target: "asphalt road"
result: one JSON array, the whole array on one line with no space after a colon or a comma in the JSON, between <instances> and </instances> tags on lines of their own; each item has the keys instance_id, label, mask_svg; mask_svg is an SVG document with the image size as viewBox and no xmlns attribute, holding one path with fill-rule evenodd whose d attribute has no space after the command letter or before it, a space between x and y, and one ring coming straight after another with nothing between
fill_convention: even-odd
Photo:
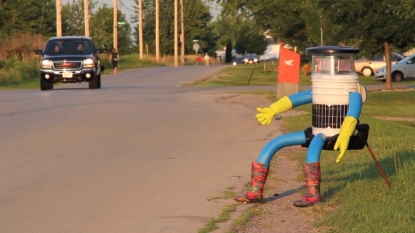
<instances>
[{"instance_id":1,"label":"asphalt road","mask_svg":"<svg viewBox=\"0 0 415 233\"><path fill-rule=\"evenodd\" d=\"M270 129L259 127L253 119L252 112L246 108L214 103L224 93L210 88L183 88L182 84L203 78L223 68L223 66L192 66L188 67L169 67L132 70L115 75L107 75L102 77L102 90L89 90L86 83L61 85L50 91L30 90L12 90L0 91L0 233L7 233L131 233L194 233L232 201L220 199L207 200L221 195L227 187L249 181L250 164L264 144L263 139Z\"/></svg>"}]
</instances>

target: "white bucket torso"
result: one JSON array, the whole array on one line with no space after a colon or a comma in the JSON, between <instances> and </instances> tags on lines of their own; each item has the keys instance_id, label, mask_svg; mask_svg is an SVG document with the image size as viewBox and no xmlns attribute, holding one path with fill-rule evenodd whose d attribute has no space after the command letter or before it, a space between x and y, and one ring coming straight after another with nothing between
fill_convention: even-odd
<instances>
[{"instance_id":1,"label":"white bucket torso","mask_svg":"<svg viewBox=\"0 0 415 233\"><path fill-rule=\"evenodd\" d=\"M345 116L346 116L349 105L349 93L358 91L359 85L357 74L334 75L317 73L312 75L312 102L313 106L312 119L312 130L314 135L321 133L325 134L327 136L332 136L338 134L340 130L340 126Z\"/></svg>"}]
</instances>

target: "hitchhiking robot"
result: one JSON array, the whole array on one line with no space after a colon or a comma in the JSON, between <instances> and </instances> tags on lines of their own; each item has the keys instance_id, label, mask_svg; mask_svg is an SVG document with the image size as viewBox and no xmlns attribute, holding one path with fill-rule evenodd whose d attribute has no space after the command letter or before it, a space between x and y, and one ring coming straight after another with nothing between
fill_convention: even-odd
<instances>
[{"instance_id":1,"label":"hitchhiking robot","mask_svg":"<svg viewBox=\"0 0 415 233\"><path fill-rule=\"evenodd\" d=\"M237 197L235 201L249 203L261 202L263 198L263 191L269 170L271 160L275 153L284 147L298 145L308 148L305 165L302 166L307 192L300 200L294 201L293 205L297 207L306 207L311 206L322 200L320 189L321 176L320 167L320 155L322 150L338 150L339 154L336 161L337 163L341 161L347 150L355 150L364 148L367 143L369 128L368 124L358 124L362 106L366 96L366 89L359 83L357 74L355 73L353 55L360 51L355 48L340 46L319 46L308 48L307 52L313 54L312 59L311 90L298 93L283 97L266 108L257 108L258 113L256 117L261 125L269 125L274 116L301 105L312 103L312 126L303 131L285 134L273 139L262 149L257 160L252 162L251 184L249 190L245 195Z\"/></svg>"}]
</instances>

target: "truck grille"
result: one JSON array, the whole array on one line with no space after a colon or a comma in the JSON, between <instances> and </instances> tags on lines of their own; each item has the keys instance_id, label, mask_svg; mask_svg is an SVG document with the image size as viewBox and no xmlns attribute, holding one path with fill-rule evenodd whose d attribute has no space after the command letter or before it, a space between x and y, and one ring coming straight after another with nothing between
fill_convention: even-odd
<instances>
[{"instance_id":1,"label":"truck grille","mask_svg":"<svg viewBox=\"0 0 415 233\"><path fill-rule=\"evenodd\" d=\"M65 70L72 69L77 69L81 68L82 64L82 62L78 61L60 61L58 62L54 62L53 64L55 69L60 70L67 69Z\"/></svg>"}]
</instances>

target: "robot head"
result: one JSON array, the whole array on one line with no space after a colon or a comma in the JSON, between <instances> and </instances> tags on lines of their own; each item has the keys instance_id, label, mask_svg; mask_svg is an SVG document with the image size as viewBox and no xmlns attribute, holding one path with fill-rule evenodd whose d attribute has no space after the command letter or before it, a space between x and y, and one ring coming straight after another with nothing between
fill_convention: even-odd
<instances>
[{"instance_id":1,"label":"robot head","mask_svg":"<svg viewBox=\"0 0 415 233\"><path fill-rule=\"evenodd\" d=\"M354 68L354 60L353 55L360 51L356 48L341 46L319 46L315 47L307 48L306 51L313 54L312 59L312 76L320 74L324 76L351 75L356 75Z\"/></svg>"}]
</instances>

